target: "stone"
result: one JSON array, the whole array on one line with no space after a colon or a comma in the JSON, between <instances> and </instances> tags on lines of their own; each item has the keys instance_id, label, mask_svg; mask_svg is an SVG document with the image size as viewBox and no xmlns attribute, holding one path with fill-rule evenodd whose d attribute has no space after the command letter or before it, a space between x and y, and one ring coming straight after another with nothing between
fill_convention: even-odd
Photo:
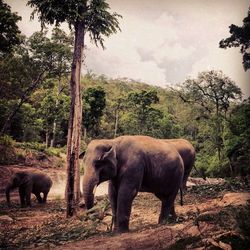
<instances>
[{"instance_id":1,"label":"stone","mask_svg":"<svg viewBox=\"0 0 250 250\"><path fill-rule=\"evenodd\" d=\"M1 217L0 215L0 224L11 223L13 222L13 219L10 217L6 215L2 215Z\"/></svg>"}]
</instances>

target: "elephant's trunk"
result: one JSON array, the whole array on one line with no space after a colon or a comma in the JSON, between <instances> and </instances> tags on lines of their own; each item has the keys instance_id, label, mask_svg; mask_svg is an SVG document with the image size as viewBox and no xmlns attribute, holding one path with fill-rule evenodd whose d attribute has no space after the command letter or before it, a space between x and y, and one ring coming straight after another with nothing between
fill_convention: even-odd
<instances>
[{"instance_id":1,"label":"elephant's trunk","mask_svg":"<svg viewBox=\"0 0 250 250\"><path fill-rule=\"evenodd\" d=\"M85 203L86 208L89 209L93 207L94 203L94 195L95 187L96 187L98 183L98 179L94 177L91 177L86 175L86 176L83 177L83 196Z\"/></svg>"}]
</instances>

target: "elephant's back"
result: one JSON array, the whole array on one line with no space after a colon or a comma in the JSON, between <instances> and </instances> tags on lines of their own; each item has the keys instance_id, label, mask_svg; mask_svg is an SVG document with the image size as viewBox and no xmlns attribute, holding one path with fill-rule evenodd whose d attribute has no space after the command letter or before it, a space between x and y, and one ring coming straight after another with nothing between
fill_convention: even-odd
<instances>
[{"instance_id":1,"label":"elephant's back","mask_svg":"<svg viewBox=\"0 0 250 250\"><path fill-rule=\"evenodd\" d=\"M164 143L162 140L157 139L147 136L123 136L117 141L119 142L117 146L119 151L118 155L123 155L123 158L131 158L138 159L138 161L148 163L154 167L154 165L164 165L160 167L171 167L177 164L182 170L183 166L183 163L179 153L173 145Z\"/></svg>"},{"instance_id":2,"label":"elephant's back","mask_svg":"<svg viewBox=\"0 0 250 250\"><path fill-rule=\"evenodd\" d=\"M50 177L47 175L43 173L33 173L33 187L34 189L39 191L42 192L47 192L51 187L53 183Z\"/></svg>"}]
</instances>

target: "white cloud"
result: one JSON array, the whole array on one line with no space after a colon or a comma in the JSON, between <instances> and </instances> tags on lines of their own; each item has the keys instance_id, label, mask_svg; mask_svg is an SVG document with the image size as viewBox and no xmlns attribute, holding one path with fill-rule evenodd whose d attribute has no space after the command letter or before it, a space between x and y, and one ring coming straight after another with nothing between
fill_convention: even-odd
<instances>
[{"instance_id":1,"label":"white cloud","mask_svg":"<svg viewBox=\"0 0 250 250\"><path fill-rule=\"evenodd\" d=\"M124 48L123 44L118 43L112 46L112 54L109 48L103 51L100 49L92 47L86 51L86 64L88 69L92 70L96 73L100 74L104 74L114 78L117 77L125 77L143 81L149 83L154 84L165 83L165 75L164 70L157 66L156 62L152 61L142 61L141 57L138 52L128 43Z\"/></svg>"},{"instance_id":2,"label":"white cloud","mask_svg":"<svg viewBox=\"0 0 250 250\"><path fill-rule=\"evenodd\" d=\"M239 49L229 49L225 50L217 48L220 40L229 36L228 26L233 23L237 25L242 25L242 19L246 16L249 5L249 0L243 0L239 1L231 0L212 0L208 1L194 0L182 0L178 1L166 0L135 0L131 1L117 0L108 0L111 6L111 10L120 14L124 17L120 21L120 26L122 31L106 39L105 44L107 49L103 51L90 44L87 38L86 43L89 48L86 52L87 57L86 62L87 68L92 70L97 74L104 74L111 77L125 77L139 79L148 83L156 84L164 86L166 82L176 83L182 81L189 75L196 77L198 72L208 69L221 69L237 83L247 95L250 95L249 87L250 71L244 72L242 65L242 56L239 52ZM26 0L6 0L23 18L20 26L23 33L30 35L41 28L37 20L30 22L29 19L31 9L26 6Z\"/></svg>"}]
</instances>

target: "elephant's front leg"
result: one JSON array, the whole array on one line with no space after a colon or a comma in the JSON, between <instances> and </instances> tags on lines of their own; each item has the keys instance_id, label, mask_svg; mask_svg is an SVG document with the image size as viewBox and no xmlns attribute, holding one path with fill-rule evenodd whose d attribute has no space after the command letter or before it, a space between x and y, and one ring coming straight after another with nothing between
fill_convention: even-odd
<instances>
[{"instance_id":1,"label":"elephant's front leg","mask_svg":"<svg viewBox=\"0 0 250 250\"><path fill-rule=\"evenodd\" d=\"M39 203L43 203L43 200L39 192L36 192L35 195Z\"/></svg>"},{"instance_id":2,"label":"elephant's front leg","mask_svg":"<svg viewBox=\"0 0 250 250\"><path fill-rule=\"evenodd\" d=\"M27 186L25 190L25 195L26 205L31 207L31 195L32 187L31 186Z\"/></svg>"},{"instance_id":3,"label":"elephant's front leg","mask_svg":"<svg viewBox=\"0 0 250 250\"><path fill-rule=\"evenodd\" d=\"M25 205L25 188L22 186L20 186L19 189L19 193L20 199L21 207L25 207L26 203Z\"/></svg>"},{"instance_id":4,"label":"elephant's front leg","mask_svg":"<svg viewBox=\"0 0 250 250\"><path fill-rule=\"evenodd\" d=\"M112 223L111 230L113 225L114 227L114 231L116 231L117 230L116 225L117 224L116 221L117 204L117 191L115 185L112 181L109 181L108 193L111 206L112 212Z\"/></svg>"},{"instance_id":5,"label":"elephant's front leg","mask_svg":"<svg viewBox=\"0 0 250 250\"><path fill-rule=\"evenodd\" d=\"M139 188L138 186L131 185L130 183L126 182L122 184L121 184L119 188L118 194L117 207L117 216L116 225L117 231L121 233L130 231L129 230L129 221L131 212L132 204L133 201L138 192Z\"/></svg>"}]
</instances>

